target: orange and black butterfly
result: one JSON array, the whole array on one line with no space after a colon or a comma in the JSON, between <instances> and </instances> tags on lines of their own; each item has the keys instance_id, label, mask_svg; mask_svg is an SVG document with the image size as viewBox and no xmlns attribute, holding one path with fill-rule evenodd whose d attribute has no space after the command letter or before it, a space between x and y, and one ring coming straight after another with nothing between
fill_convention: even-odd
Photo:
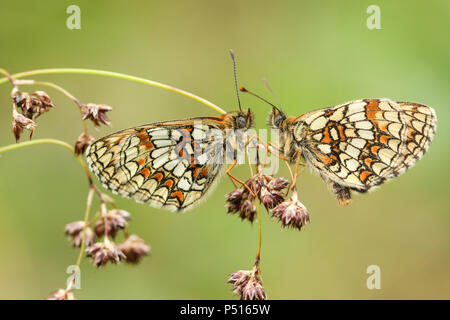
<instances>
[{"instance_id":1,"label":"orange and black butterfly","mask_svg":"<svg viewBox=\"0 0 450 320\"><path fill-rule=\"evenodd\" d=\"M336 196L341 205L347 205L351 200L351 191L366 192L388 180L403 173L421 159L428 148L435 134L437 122L435 111L426 105L412 102L398 102L387 99L366 99L351 101L335 106L316 110L297 116L286 116L280 108L253 93L249 92L272 105L272 110L269 114L268 125L279 130L280 137L279 152L291 162L298 164L301 156L307 165L320 175ZM248 91L241 87L241 91Z\"/></svg>"},{"instance_id":2,"label":"orange and black butterfly","mask_svg":"<svg viewBox=\"0 0 450 320\"><path fill-rule=\"evenodd\" d=\"M105 187L115 193L155 207L175 211L182 211L190 209L210 191L225 162L233 163L229 169L236 164L236 153L245 148L246 131L253 126L253 115L251 111L244 112L241 107L238 94L239 110L216 117L199 117L175 121L157 122L127 129L112 134L93 142L86 151L86 155L89 168L100 180ZM235 58L231 51L234 65L236 87L237 87ZM230 178L242 182L229 174Z\"/></svg>"}]
</instances>

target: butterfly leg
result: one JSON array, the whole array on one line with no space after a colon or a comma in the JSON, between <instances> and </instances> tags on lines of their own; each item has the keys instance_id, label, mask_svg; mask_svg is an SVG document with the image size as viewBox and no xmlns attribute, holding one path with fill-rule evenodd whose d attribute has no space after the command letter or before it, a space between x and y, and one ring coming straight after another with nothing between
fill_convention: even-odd
<instances>
[{"instance_id":1,"label":"butterfly leg","mask_svg":"<svg viewBox=\"0 0 450 320\"><path fill-rule=\"evenodd\" d=\"M238 188L238 186L235 181L236 180L234 179L239 180L233 176L230 172L236 164L236 161L234 161L228 168L226 171L226 173L229 177L231 181L236 189Z\"/></svg>"},{"instance_id":2,"label":"butterfly leg","mask_svg":"<svg viewBox=\"0 0 450 320\"><path fill-rule=\"evenodd\" d=\"M281 154L281 152L278 146L275 145L270 142L268 142L267 146L267 150L268 152L272 152L272 149L275 149L277 153L276 156L283 160L289 161L289 159Z\"/></svg>"},{"instance_id":3,"label":"butterfly leg","mask_svg":"<svg viewBox=\"0 0 450 320\"><path fill-rule=\"evenodd\" d=\"M234 160L232 164L230 165L226 171L226 173L229 177L233 183L236 189L238 188L236 182L240 184L246 188L250 193L252 196L256 198L256 196L246 183L232 175L230 171L233 169L237 162L237 160Z\"/></svg>"},{"instance_id":4,"label":"butterfly leg","mask_svg":"<svg viewBox=\"0 0 450 320\"><path fill-rule=\"evenodd\" d=\"M260 139L259 136L255 136L251 138L256 138L259 143L263 145L268 153L273 153L273 150L277 151L276 152L276 156L283 160L289 161L289 159L281 154L281 152L278 146L275 145L270 142L265 143L265 142Z\"/></svg>"},{"instance_id":5,"label":"butterfly leg","mask_svg":"<svg viewBox=\"0 0 450 320\"><path fill-rule=\"evenodd\" d=\"M293 155L292 158L296 158L296 166L295 171L292 178L292 181L288 189L287 188L288 192L295 187L297 178L304 169L304 165L299 171L301 156L302 156L300 150L301 149L297 149Z\"/></svg>"}]
</instances>

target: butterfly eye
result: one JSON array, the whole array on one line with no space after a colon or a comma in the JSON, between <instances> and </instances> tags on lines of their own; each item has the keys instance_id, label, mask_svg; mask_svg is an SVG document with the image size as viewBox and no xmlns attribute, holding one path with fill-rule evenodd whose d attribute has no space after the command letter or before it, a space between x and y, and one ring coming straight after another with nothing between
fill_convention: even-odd
<instances>
[{"instance_id":1,"label":"butterfly eye","mask_svg":"<svg viewBox=\"0 0 450 320\"><path fill-rule=\"evenodd\" d=\"M272 121L272 125L279 128L282 124L286 117L281 111L274 109L273 110L271 116Z\"/></svg>"},{"instance_id":2,"label":"butterfly eye","mask_svg":"<svg viewBox=\"0 0 450 320\"><path fill-rule=\"evenodd\" d=\"M283 122L285 117L281 114L277 114L279 115L275 116L274 121L274 125L278 127L280 127L282 123Z\"/></svg>"},{"instance_id":3,"label":"butterfly eye","mask_svg":"<svg viewBox=\"0 0 450 320\"><path fill-rule=\"evenodd\" d=\"M236 126L239 128L244 128L246 125L246 118L243 116L238 116L236 119Z\"/></svg>"}]
</instances>

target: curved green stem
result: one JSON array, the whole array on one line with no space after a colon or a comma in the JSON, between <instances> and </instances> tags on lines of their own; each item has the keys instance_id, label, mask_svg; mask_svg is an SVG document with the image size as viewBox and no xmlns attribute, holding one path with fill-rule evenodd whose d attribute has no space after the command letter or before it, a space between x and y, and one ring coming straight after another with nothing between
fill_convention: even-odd
<instances>
[{"instance_id":1,"label":"curved green stem","mask_svg":"<svg viewBox=\"0 0 450 320\"><path fill-rule=\"evenodd\" d=\"M52 139L48 138L50 139L40 139L23 142L15 144L8 145L3 147L0 147L0 153L6 152L12 150L18 149L33 145L46 144L54 144L62 146L68 149L73 152L74 150L72 146L65 142L56 139Z\"/></svg>"},{"instance_id":2,"label":"curved green stem","mask_svg":"<svg viewBox=\"0 0 450 320\"><path fill-rule=\"evenodd\" d=\"M32 81L34 82L30 84L33 85L38 85L47 86L52 88L64 94L76 104L80 107L82 106L82 103L70 93L68 91L61 87L53 83L49 82L37 81Z\"/></svg>"},{"instance_id":3,"label":"curved green stem","mask_svg":"<svg viewBox=\"0 0 450 320\"><path fill-rule=\"evenodd\" d=\"M2 74L6 77L4 79L0 79L1 82L0 83L3 83L9 81L14 87L14 80L11 76L5 69L1 68L0 69L0 74Z\"/></svg>"},{"instance_id":4,"label":"curved green stem","mask_svg":"<svg viewBox=\"0 0 450 320\"><path fill-rule=\"evenodd\" d=\"M89 74L105 76L117 78L137 82L156 87L177 93L197 101L222 114L227 113L223 109L209 101L205 99L186 91L169 85L139 77L137 77L121 73L100 70L76 68L53 68L49 69L41 69L23 72L11 75L13 79L27 77L38 75L47 74ZM8 78L0 79L0 85L8 81Z\"/></svg>"},{"instance_id":5,"label":"curved green stem","mask_svg":"<svg viewBox=\"0 0 450 320\"><path fill-rule=\"evenodd\" d=\"M9 151L22 148L29 146L43 144L53 144L62 146L71 151L72 154L74 154L74 148L66 142L60 140L48 138L46 139L40 139L8 145L0 148L0 154ZM93 184L91 176L89 171L85 163L80 155L76 156L76 157L81 166L85 172L87 176L89 181L89 185Z\"/></svg>"},{"instance_id":6,"label":"curved green stem","mask_svg":"<svg viewBox=\"0 0 450 320\"><path fill-rule=\"evenodd\" d=\"M84 220L84 224L83 229L82 238L79 255L76 264L79 268L80 266L83 255L85 247L86 235L86 230L88 226L89 217L91 205L92 205L92 201L95 190L92 186L89 189L85 214Z\"/></svg>"}]
</instances>

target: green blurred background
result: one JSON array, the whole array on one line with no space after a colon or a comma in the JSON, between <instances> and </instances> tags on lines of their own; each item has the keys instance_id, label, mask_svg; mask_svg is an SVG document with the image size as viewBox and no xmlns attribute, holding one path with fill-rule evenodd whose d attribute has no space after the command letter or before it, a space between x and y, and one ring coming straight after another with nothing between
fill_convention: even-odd
<instances>
[{"instance_id":1,"label":"green blurred background","mask_svg":"<svg viewBox=\"0 0 450 320\"><path fill-rule=\"evenodd\" d=\"M62 67L94 68L127 73L167 83L197 94L229 110L237 109L229 50L233 48L237 54L239 82L268 98L269 94L259 79L267 77L288 114L293 115L359 98L385 97L419 102L435 107L439 120L437 134L429 152L412 170L370 194L355 196L351 206L340 208L321 180L307 171L298 180L301 200L309 209L312 223L303 231L281 230L280 225L263 211L263 237L262 268L264 284L270 299L387 299L450 298L449 175L449 56L450 2L446 1L238 1L4 1L0 2L1 21L0 38L1 43L0 66L12 73L41 68ZM230 272L251 268L257 245L257 227L225 213L224 194L232 190L231 182L224 178L207 201L189 213L179 214L164 212L114 196L121 207L131 212L130 231L144 238L152 247L152 255L137 266L119 265L97 270L85 259L82 264L82 289L74 291L78 299L233 299L227 279ZM87 192L86 180L79 166L67 150L51 145L42 145L3 154L0 159L0 298L42 299L58 288L65 286L67 266L75 263L78 253L66 241L63 230L65 224L83 218ZM90 131L97 137L128 127L155 121L216 114L201 104L173 93L131 82L89 75L47 75L34 78L57 82L83 101L109 104L116 108L110 114L113 126ZM54 137L73 143L83 129L77 108L60 93L44 87L58 106L39 120L35 138ZM11 131L10 84L2 84L0 88L0 145L15 143ZM243 103L256 111L257 128L264 128L268 107L249 96L242 96ZM81 7L81 30L68 30L66 9L71 3ZM366 9L371 3L381 7L381 30L368 30ZM381 267L381 290L368 290L366 268L373 264ZM234 172L241 178L248 177L248 168L244 166ZM280 175L288 175L283 166Z\"/></svg>"}]
</instances>

